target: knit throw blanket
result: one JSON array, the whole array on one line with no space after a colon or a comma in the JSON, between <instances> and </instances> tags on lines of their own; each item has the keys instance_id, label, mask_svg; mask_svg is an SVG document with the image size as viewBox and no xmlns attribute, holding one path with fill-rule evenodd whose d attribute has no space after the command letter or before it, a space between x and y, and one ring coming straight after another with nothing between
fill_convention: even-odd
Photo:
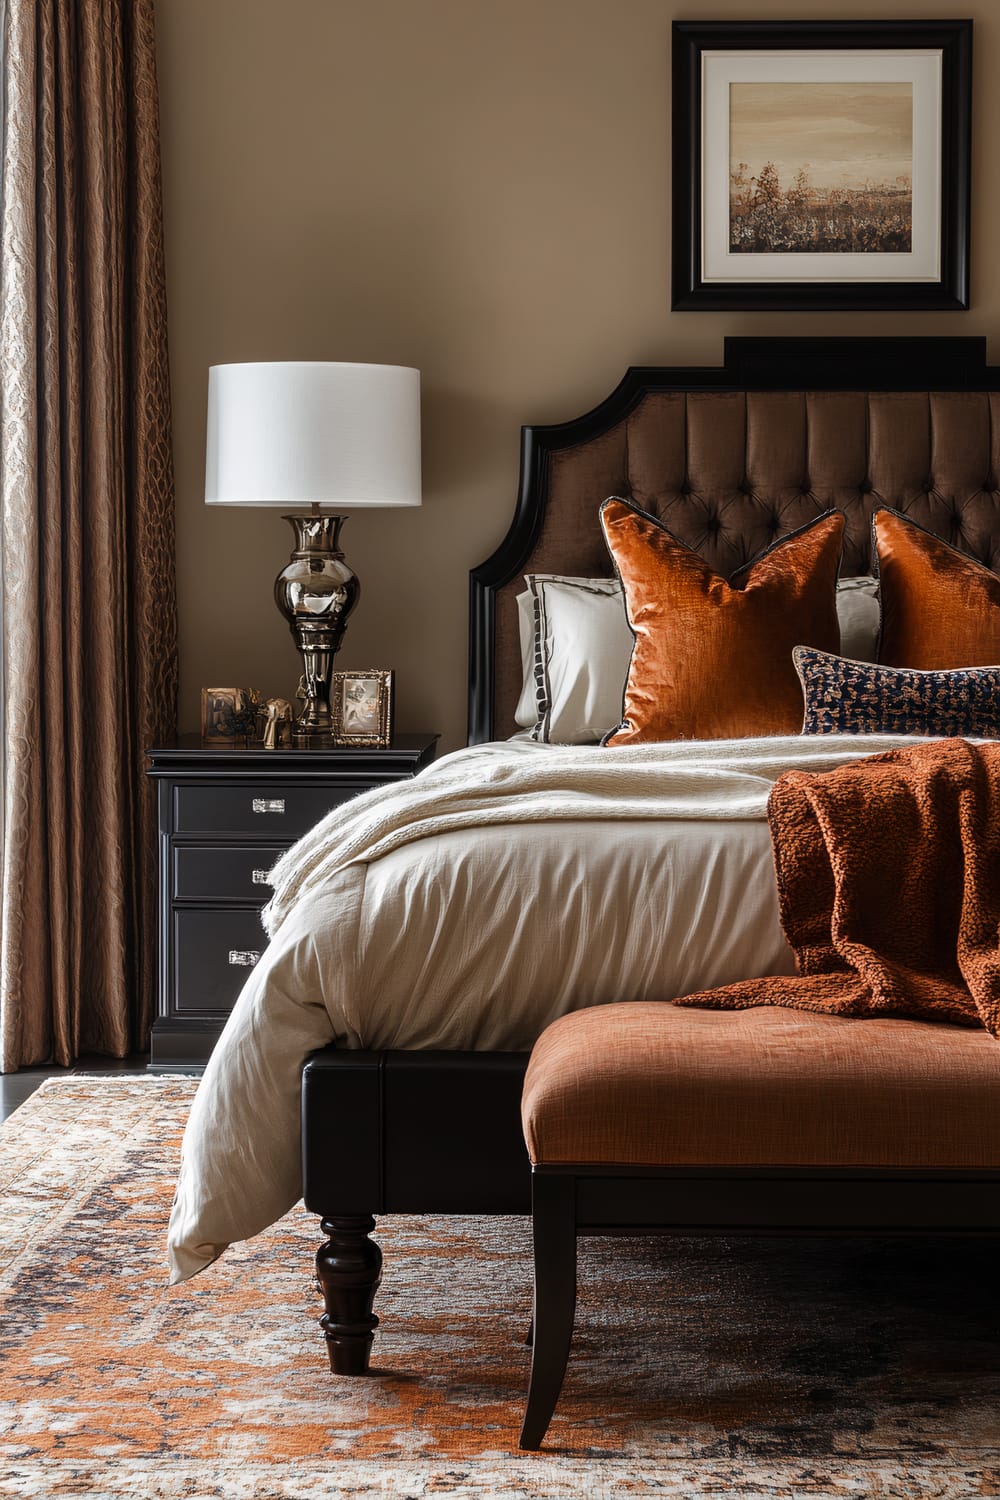
<instances>
[{"instance_id":1,"label":"knit throw blanket","mask_svg":"<svg viewBox=\"0 0 1000 1500\"><path fill-rule=\"evenodd\" d=\"M797 959L798 976L759 979L685 997L677 1003L727 1009L777 1005L858 1017L894 1015L983 1027L1000 1035L1000 746L949 739L893 751L819 774L795 770L779 777L770 794L768 807L783 929Z\"/></svg>"},{"instance_id":2,"label":"knit throw blanket","mask_svg":"<svg viewBox=\"0 0 1000 1500\"><path fill-rule=\"evenodd\" d=\"M862 747L856 735L833 734L724 741L647 744L610 749L541 745L522 741L476 746L447 755L413 781L398 782L358 796L329 814L275 864L269 875L275 893L262 918L271 937L298 901L322 889L341 870L354 863L369 864L423 838L502 825L528 829L532 823L582 820L763 819L772 785L781 774L804 763L820 771L856 761L861 753L887 751L898 738L867 736Z\"/></svg>"}]
</instances>

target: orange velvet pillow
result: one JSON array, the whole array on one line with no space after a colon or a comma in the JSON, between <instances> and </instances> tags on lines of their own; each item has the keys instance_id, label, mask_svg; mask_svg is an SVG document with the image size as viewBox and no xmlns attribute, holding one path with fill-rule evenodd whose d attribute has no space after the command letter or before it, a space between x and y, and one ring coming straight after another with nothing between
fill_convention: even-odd
<instances>
[{"instance_id":1,"label":"orange velvet pillow","mask_svg":"<svg viewBox=\"0 0 1000 1500\"><path fill-rule=\"evenodd\" d=\"M878 661L886 665L924 670L1000 665L1000 577L985 566L936 537L896 511L884 508L874 514L873 527L882 619Z\"/></svg>"},{"instance_id":2,"label":"orange velvet pillow","mask_svg":"<svg viewBox=\"0 0 1000 1500\"><path fill-rule=\"evenodd\" d=\"M791 654L796 645L809 645L835 653L839 648L836 588L844 525L844 514L833 510L780 540L726 580L654 518L627 501L614 497L602 504L601 519L607 544L623 584L628 621L635 639L624 697L622 724L603 740L608 746L676 739L712 739L799 733L804 702Z\"/></svg>"}]
</instances>

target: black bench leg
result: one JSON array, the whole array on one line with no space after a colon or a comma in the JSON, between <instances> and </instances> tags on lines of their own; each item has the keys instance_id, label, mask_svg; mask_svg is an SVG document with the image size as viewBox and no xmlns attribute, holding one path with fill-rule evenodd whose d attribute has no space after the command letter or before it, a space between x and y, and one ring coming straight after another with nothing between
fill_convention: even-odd
<instances>
[{"instance_id":1,"label":"black bench leg","mask_svg":"<svg viewBox=\"0 0 1000 1500\"><path fill-rule=\"evenodd\" d=\"M520 1446L524 1449L538 1449L545 1435L562 1385L573 1331L576 1297L576 1263L575 1180L571 1175L535 1173L532 1179L532 1199L534 1258L534 1308L531 1376Z\"/></svg>"},{"instance_id":2,"label":"black bench leg","mask_svg":"<svg viewBox=\"0 0 1000 1500\"><path fill-rule=\"evenodd\" d=\"M316 1254L316 1271L326 1310L320 1321L325 1335L331 1370L336 1374L358 1376L367 1374L374 1333L379 1321L372 1311L375 1294L381 1278L382 1256L379 1246L368 1236L376 1226L373 1216L323 1218L321 1228L329 1237Z\"/></svg>"}]
</instances>

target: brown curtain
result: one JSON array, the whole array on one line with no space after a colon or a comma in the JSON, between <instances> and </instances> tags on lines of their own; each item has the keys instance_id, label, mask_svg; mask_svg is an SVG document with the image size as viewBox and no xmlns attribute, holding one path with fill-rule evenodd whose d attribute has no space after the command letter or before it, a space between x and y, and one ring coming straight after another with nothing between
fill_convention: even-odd
<instances>
[{"instance_id":1,"label":"brown curtain","mask_svg":"<svg viewBox=\"0 0 1000 1500\"><path fill-rule=\"evenodd\" d=\"M154 802L142 772L146 747L174 731L176 708L176 631L172 471L153 15L151 0L5 0L2 219L0 223L0 499L2 506L4 826L0 932L0 1023L3 1071L47 1060L68 1064L83 1051L123 1056L146 1039L152 1012L156 966Z\"/></svg>"}]
</instances>

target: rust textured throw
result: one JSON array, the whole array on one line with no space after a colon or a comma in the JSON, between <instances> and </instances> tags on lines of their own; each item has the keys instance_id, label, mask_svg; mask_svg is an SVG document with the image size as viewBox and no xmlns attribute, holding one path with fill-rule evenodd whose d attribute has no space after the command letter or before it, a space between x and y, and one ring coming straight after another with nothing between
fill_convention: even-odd
<instances>
[{"instance_id":1,"label":"rust textured throw","mask_svg":"<svg viewBox=\"0 0 1000 1500\"><path fill-rule=\"evenodd\" d=\"M123 1056L145 1039L151 1016L156 968L155 803L144 773L146 748L175 729L177 673L172 456L152 0L7 0L3 8L3 191L0 209L0 447L5 794L0 953L0 1033L4 1071L52 1059L66 1065L84 1050Z\"/></svg>"},{"instance_id":2,"label":"rust textured throw","mask_svg":"<svg viewBox=\"0 0 1000 1500\"><path fill-rule=\"evenodd\" d=\"M994 1037L1000 1030L1000 746L949 739L893 751L817 775L793 770L776 781L768 804L783 930L796 957L798 976L759 979L685 997L677 1003L733 1010L773 1004L854 1017L900 1016L986 1027Z\"/></svg>"},{"instance_id":3,"label":"rust textured throw","mask_svg":"<svg viewBox=\"0 0 1000 1500\"><path fill-rule=\"evenodd\" d=\"M834 652L840 648L836 588L845 521L843 512L830 511L780 540L726 580L652 516L627 501L612 496L601 506L601 520L607 544L624 589L627 617L635 640L625 689L622 722L603 742L614 746L680 739L714 739L767 736L798 732L802 722L802 693L791 657L794 646L807 645Z\"/></svg>"}]
</instances>

